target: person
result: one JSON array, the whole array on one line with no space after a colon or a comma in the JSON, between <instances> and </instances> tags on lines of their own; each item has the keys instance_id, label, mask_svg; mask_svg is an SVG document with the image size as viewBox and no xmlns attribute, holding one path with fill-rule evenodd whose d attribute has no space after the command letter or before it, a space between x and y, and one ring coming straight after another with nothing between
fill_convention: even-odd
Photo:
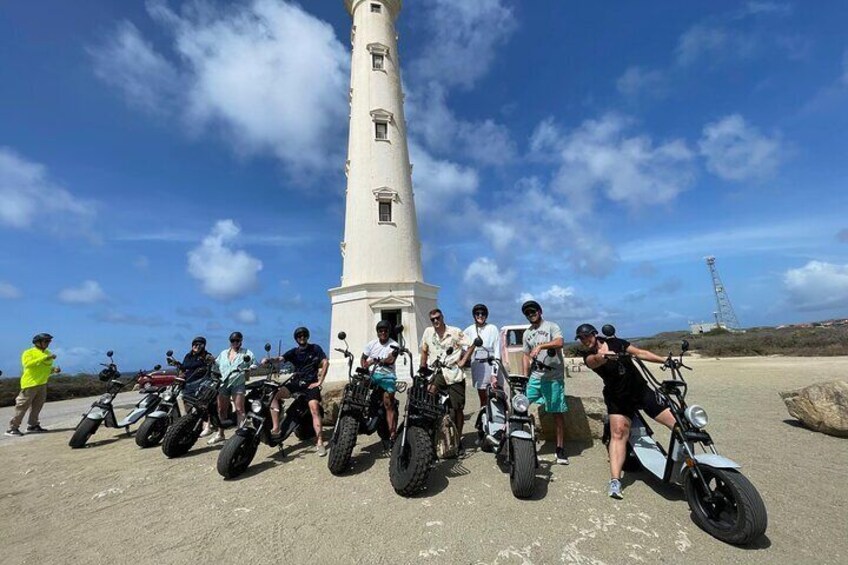
<instances>
[{"instance_id":1,"label":"person","mask_svg":"<svg viewBox=\"0 0 848 565\"><path fill-rule=\"evenodd\" d=\"M391 448L396 436L397 416L394 405L397 378L395 368L397 352L393 347L398 347L397 342L389 337L392 330L391 322L382 320L376 324L377 339L371 340L365 347L360 359L360 365L364 368L375 366L372 376L372 381L384 390L383 399L390 436L388 440L383 440L382 445L383 449L387 451Z\"/></svg>"},{"instance_id":2,"label":"person","mask_svg":"<svg viewBox=\"0 0 848 565\"><path fill-rule=\"evenodd\" d=\"M42 433L48 431L40 425L39 416L45 402L47 393L47 383L51 375L61 373L61 368L52 366L57 356L47 349L53 338L49 333L39 333L32 338L33 347L25 350L21 355L22 373L20 381L21 390L16 398L14 414L4 435L15 437L19 437L23 435L19 428L28 409L29 413L28 424L26 429L27 433Z\"/></svg>"},{"instance_id":3,"label":"person","mask_svg":"<svg viewBox=\"0 0 848 565\"><path fill-rule=\"evenodd\" d=\"M609 417L610 429L609 457L611 478L608 488L608 495L613 498L622 499L621 473L626 454L626 444L629 437L632 418L637 410L644 410L647 415L670 428L674 427L675 421L669 408L663 404L653 392L632 361L628 359L617 360L606 356L625 352L644 361L659 363L664 363L666 359L646 350L639 349L626 340L615 337L607 338L598 336L595 327L588 323L578 326L574 338L580 342L584 361L604 382L603 396Z\"/></svg>"},{"instance_id":4,"label":"person","mask_svg":"<svg viewBox=\"0 0 848 565\"><path fill-rule=\"evenodd\" d=\"M197 336L192 341L190 351L185 355L180 368L185 382L183 390L183 394L187 396L192 396L196 395L201 385L207 379L211 367L215 359L206 349L207 341L205 337L201 336ZM206 437L214 432L207 420L199 437Z\"/></svg>"},{"instance_id":5,"label":"person","mask_svg":"<svg viewBox=\"0 0 848 565\"><path fill-rule=\"evenodd\" d=\"M302 393L306 395L312 418L313 425L316 435L316 451L319 457L325 456L327 452L323 441L321 416L320 412L321 402L320 388L324 381L329 366L329 362L324 351L319 345L309 343L310 331L305 327L297 327L293 333L297 346L289 350L279 357L262 359L263 364L271 360L278 362L288 362L293 365L297 376L286 386L280 388L271 403L272 428L271 433L272 437L279 438L281 434L280 425L281 399L289 398L296 393Z\"/></svg>"},{"instance_id":6,"label":"person","mask_svg":"<svg viewBox=\"0 0 848 565\"><path fill-rule=\"evenodd\" d=\"M227 419L231 399L235 409L238 422L240 425L245 415L246 380L244 371L249 363L244 362L247 356L252 362L255 358L251 350L242 347L243 339L242 333L234 330L229 337L229 348L221 352L216 360L223 379L218 391L217 404L219 417L222 422ZM213 437L207 442L211 445L225 441L224 428L221 426Z\"/></svg>"},{"instance_id":7,"label":"person","mask_svg":"<svg viewBox=\"0 0 848 565\"><path fill-rule=\"evenodd\" d=\"M473 385L477 392L481 408L485 406L487 399L486 389L489 384L498 387L503 387L503 376L499 374L496 364L489 365L486 361L490 354L497 359L500 359L500 336L499 329L493 324L487 323L489 313L486 304L476 304L472 309L473 323L464 330L464 334L472 344L478 336L483 342L482 348L477 348L470 364L470 371Z\"/></svg>"},{"instance_id":8,"label":"person","mask_svg":"<svg viewBox=\"0 0 848 565\"><path fill-rule=\"evenodd\" d=\"M527 300L521 307L522 312L531 325L523 334L523 373L528 376L527 395L529 402L543 404L546 412L553 414L556 432L555 464L568 465L569 461L564 448L564 413L568 410L565 397L563 348L564 342L560 327L555 323L543 319L543 310L536 300ZM537 359L543 366L532 363ZM555 352L553 356L547 354L548 350Z\"/></svg>"},{"instance_id":9,"label":"person","mask_svg":"<svg viewBox=\"0 0 848 565\"><path fill-rule=\"evenodd\" d=\"M445 325L443 312L438 308L430 311L429 316L432 326L425 329L422 337L420 351L420 369L426 369L430 355L442 359L444 367L433 382L434 388L446 391L449 396L454 413L454 420L459 437L458 454L463 456L465 451L462 441L462 432L464 420L465 392L465 374L462 369L474 353L475 347L459 328ZM447 349L452 349L451 354L447 353Z\"/></svg>"}]
</instances>

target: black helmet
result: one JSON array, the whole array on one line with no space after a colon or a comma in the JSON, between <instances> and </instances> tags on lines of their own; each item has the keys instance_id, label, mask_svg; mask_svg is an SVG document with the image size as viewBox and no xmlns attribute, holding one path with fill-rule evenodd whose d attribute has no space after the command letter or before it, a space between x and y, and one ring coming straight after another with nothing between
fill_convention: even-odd
<instances>
[{"instance_id":1,"label":"black helmet","mask_svg":"<svg viewBox=\"0 0 848 565\"><path fill-rule=\"evenodd\" d=\"M294 330L293 334L294 340L295 338L296 340L299 335L304 334L307 338L307 340L310 336L310 333L308 328L304 327L300 326L302 327L298 327Z\"/></svg>"},{"instance_id":2,"label":"black helmet","mask_svg":"<svg viewBox=\"0 0 848 565\"><path fill-rule=\"evenodd\" d=\"M484 304L477 304L473 306L472 311L472 316L474 316L477 312L481 312L486 316L488 316L489 312L487 306Z\"/></svg>"},{"instance_id":3,"label":"black helmet","mask_svg":"<svg viewBox=\"0 0 848 565\"><path fill-rule=\"evenodd\" d=\"M53 336L47 333L40 333L35 335L32 339L32 343L35 344L42 341L49 341L53 339Z\"/></svg>"},{"instance_id":4,"label":"black helmet","mask_svg":"<svg viewBox=\"0 0 848 565\"><path fill-rule=\"evenodd\" d=\"M538 302L534 300L529 300L522 303L521 310L522 314L525 314L528 309L534 309L540 312L542 311L542 309Z\"/></svg>"},{"instance_id":5,"label":"black helmet","mask_svg":"<svg viewBox=\"0 0 848 565\"><path fill-rule=\"evenodd\" d=\"M584 323L577 327L575 334L575 340L589 335L597 335L597 330L592 324Z\"/></svg>"},{"instance_id":6,"label":"black helmet","mask_svg":"<svg viewBox=\"0 0 848 565\"><path fill-rule=\"evenodd\" d=\"M243 341L243 337L242 333L238 331L235 331L230 334L229 339L230 342L237 341Z\"/></svg>"},{"instance_id":7,"label":"black helmet","mask_svg":"<svg viewBox=\"0 0 848 565\"><path fill-rule=\"evenodd\" d=\"M376 325L376 331L385 330L391 332L392 328L392 324L387 320L380 320Z\"/></svg>"},{"instance_id":8,"label":"black helmet","mask_svg":"<svg viewBox=\"0 0 848 565\"><path fill-rule=\"evenodd\" d=\"M205 337L201 336L197 336L192 340L191 345L193 346L197 344L201 344L205 347L207 343L207 341Z\"/></svg>"}]
</instances>

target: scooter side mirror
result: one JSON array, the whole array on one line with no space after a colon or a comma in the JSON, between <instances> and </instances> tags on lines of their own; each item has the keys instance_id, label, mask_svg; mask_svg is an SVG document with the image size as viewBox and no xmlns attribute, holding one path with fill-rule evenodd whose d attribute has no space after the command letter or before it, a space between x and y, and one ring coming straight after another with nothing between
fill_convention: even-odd
<instances>
[{"instance_id":1,"label":"scooter side mirror","mask_svg":"<svg viewBox=\"0 0 848 565\"><path fill-rule=\"evenodd\" d=\"M346 340L347 335L346 332L342 331L340 332L339 332L337 336L339 340L343 341Z\"/></svg>"},{"instance_id":2,"label":"scooter side mirror","mask_svg":"<svg viewBox=\"0 0 848 565\"><path fill-rule=\"evenodd\" d=\"M482 347L483 345L483 341L480 337L476 337L473 343L475 347Z\"/></svg>"},{"instance_id":3,"label":"scooter side mirror","mask_svg":"<svg viewBox=\"0 0 848 565\"><path fill-rule=\"evenodd\" d=\"M404 325L400 324L394 327L395 331L398 334L402 333L404 329Z\"/></svg>"},{"instance_id":4,"label":"scooter side mirror","mask_svg":"<svg viewBox=\"0 0 848 565\"><path fill-rule=\"evenodd\" d=\"M114 353L113 350L108 350L106 353L107 357L111 358L112 357Z\"/></svg>"},{"instance_id":5,"label":"scooter side mirror","mask_svg":"<svg viewBox=\"0 0 848 565\"><path fill-rule=\"evenodd\" d=\"M166 357L172 357L174 353L173 350L168 350L166 353Z\"/></svg>"},{"instance_id":6,"label":"scooter side mirror","mask_svg":"<svg viewBox=\"0 0 848 565\"><path fill-rule=\"evenodd\" d=\"M689 350L690 345L688 341L689 340L684 339L682 342L682 346L681 348L684 353Z\"/></svg>"},{"instance_id":7,"label":"scooter side mirror","mask_svg":"<svg viewBox=\"0 0 848 565\"><path fill-rule=\"evenodd\" d=\"M602 327L602 331L603 335L607 337L611 337L615 336L616 330L614 326L610 324L607 324Z\"/></svg>"},{"instance_id":8,"label":"scooter side mirror","mask_svg":"<svg viewBox=\"0 0 848 565\"><path fill-rule=\"evenodd\" d=\"M271 345L270 343L266 343L264 346L264 350L267 352L270 352L271 350Z\"/></svg>"},{"instance_id":9,"label":"scooter side mirror","mask_svg":"<svg viewBox=\"0 0 848 565\"><path fill-rule=\"evenodd\" d=\"M248 364L250 363L252 359L251 358L249 355L245 355L243 358L243 363Z\"/></svg>"},{"instance_id":10,"label":"scooter side mirror","mask_svg":"<svg viewBox=\"0 0 848 565\"><path fill-rule=\"evenodd\" d=\"M551 357L555 356L555 350L551 349L547 349L547 356L549 357Z\"/></svg>"},{"instance_id":11,"label":"scooter side mirror","mask_svg":"<svg viewBox=\"0 0 848 565\"><path fill-rule=\"evenodd\" d=\"M160 364L156 364L153 369L154 371L158 371L161 370L162 366Z\"/></svg>"},{"instance_id":12,"label":"scooter side mirror","mask_svg":"<svg viewBox=\"0 0 848 565\"><path fill-rule=\"evenodd\" d=\"M453 347L449 347L446 351L446 355L448 355L449 356L453 354L454 350L454 348Z\"/></svg>"}]
</instances>

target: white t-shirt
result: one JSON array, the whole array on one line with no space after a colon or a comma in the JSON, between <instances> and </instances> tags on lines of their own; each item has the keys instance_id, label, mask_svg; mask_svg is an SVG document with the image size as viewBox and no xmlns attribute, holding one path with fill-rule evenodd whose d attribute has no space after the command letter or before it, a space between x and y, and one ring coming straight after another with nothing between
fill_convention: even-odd
<instances>
[{"instance_id":1,"label":"white t-shirt","mask_svg":"<svg viewBox=\"0 0 848 565\"><path fill-rule=\"evenodd\" d=\"M523 352L529 355L535 346L552 341L557 338L562 338L562 333L560 327L555 323L543 319L538 328L533 328L532 326L525 331L523 337ZM550 371L542 369L533 371L530 376L536 378L547 380L562 380L564 377L564 361L561 347L555 351L555 355L551 356L547 355L547 350L543 350L539 356L539 361L550 367Z\"/></svg>"},{"instance_id":2,"label":"white t-shirt","mask_svg":"<svg viewBox=\"0 0 848 565\"><path fill-rule=\"evenodd\" d=\"M394 351L391 347L392 345L397 346L397 342L389 338L385 344L381 344L379 339L375 339L368 343L363 350L363 354L368 359L384 360L392 356ZM378 365L375 369L375 373L383 377L396 378L395 367L393 363L391 366Z\"/></svg>"},{"instance_id":3,"label":"white t-shirt","mask_svg":"<svg viewBox=\"0 0 848 565\"><path fill-rule=\"evenodd\" d=\"M500 360L500 346L499 331L496 325L486 323L481 329L474 323L463 331L469 342L473 344L474 340L478 337L482 338L484 348L476 348L472 359L486 360L490 354Z\"/></svg>"}]
</instances>

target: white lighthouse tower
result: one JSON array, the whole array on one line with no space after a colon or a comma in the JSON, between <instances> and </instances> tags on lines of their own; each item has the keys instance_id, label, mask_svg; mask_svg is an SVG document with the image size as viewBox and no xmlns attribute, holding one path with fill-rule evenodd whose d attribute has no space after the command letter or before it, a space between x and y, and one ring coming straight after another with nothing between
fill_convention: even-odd
<instances>
[{"instance_id":1,"label":"white lighthouse tower","mask_svg":"<svg viewBox=\"0 0 848 565\"><path fill-rule=\"evenodd\" d=\"M376 337L374 327L382 318L404 326L403 335L411 349L415 352L425 327L430 324L426 314L436 305L438 287L423 282L418 229L413 193L409 158L395 23L402 6L401 0L344 0L353 21L351 36L352 50L348 159L345 165L347 180L344 240L341 244L343 274L340 286L329 290L332 306L330 349L338 347L337 332L346 331L351 348L356 356L366 342ZM344 358L333 352L329 377L333 381L347 376Z\"/></svg>"}]
</instances>

